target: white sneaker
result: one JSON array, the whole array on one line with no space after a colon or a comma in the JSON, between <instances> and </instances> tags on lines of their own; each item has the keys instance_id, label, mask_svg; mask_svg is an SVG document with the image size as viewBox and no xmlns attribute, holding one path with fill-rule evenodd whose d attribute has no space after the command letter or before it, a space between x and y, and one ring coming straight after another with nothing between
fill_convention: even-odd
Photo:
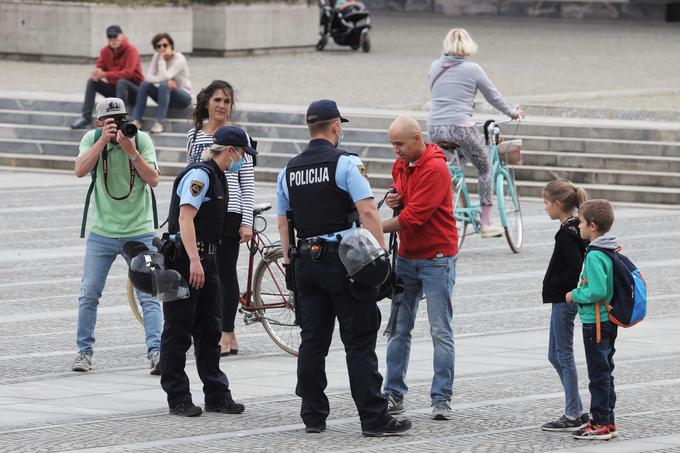
<instances>
[{"instance_id":1,"label":"white sneaker","mask_svg":"<svg viewBox=\"0 0 680 453\"><path fill-rule=\"evenodd\" d=\"M72 370L78 372L84 372L89 371L92 367L92 354L85 352L78 352L73 365L72 366Z\"/></svg>"},{"instance_id":2,"label":"white sneaker","mask_svg":"<svg viewBox=\"0 0 680 453\"><path fill-rule=\"evenodd\" d=\"M158 122L155 122L153 126L149 129L149 132L153 134L158 134L163 132L164 131L164 127L162 123Z\"/></svg>"},{"instance_id":3,"label":"white sneaker","mask_svg":"<svg viewBox=\"0 0 680 453\"><path fill-rule=\"evenodd\" d=\"M433 404L432 415L432 420L447 420L451 419L453 415L453 411L451 409L450 404L446 401L439 401Z\"/></svg>"},{"instance_id":4,"label":"white sneaker","mask_svg":"<svg viewBox=\"0 0 680 453\"><path fill-rule=\"evenodd\" d=\"M502 227L495 225L481 225L481 237L484 238L500 237L504 234L504 230Z\"/></svg>"},{"instance_id":5,"label":"white sneaker","mask_svg":"<svg viewBox=\"0 0 680 453\"><path fill-rule=\"evenodd\" d=\"M150 359L150 374L153 375L160 375L161 373L160 362L160 351L154 351Z\"/></svg>"}]
</instances>

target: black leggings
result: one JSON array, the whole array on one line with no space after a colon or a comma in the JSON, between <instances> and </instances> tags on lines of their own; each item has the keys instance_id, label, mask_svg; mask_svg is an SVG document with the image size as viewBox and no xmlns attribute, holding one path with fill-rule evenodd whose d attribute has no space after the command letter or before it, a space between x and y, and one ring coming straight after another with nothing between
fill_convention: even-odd
<instances>
[{"instance_id":1,"label":"black leggings","mask_svg":"<svg viewBox=\"0 0 680 453\"><path fill-rule=\"evenodd\" d=\"M225 222L225 227L223 236L217 252L217 262L219 271L220 289L220 296L222 311L222 332L233 332L236 313L239 303L240 295L237 272L237 265L240 246L240 236L239 232L241 220L241 214L237 214L228 212Z\"/></svg>"}]
</instances>

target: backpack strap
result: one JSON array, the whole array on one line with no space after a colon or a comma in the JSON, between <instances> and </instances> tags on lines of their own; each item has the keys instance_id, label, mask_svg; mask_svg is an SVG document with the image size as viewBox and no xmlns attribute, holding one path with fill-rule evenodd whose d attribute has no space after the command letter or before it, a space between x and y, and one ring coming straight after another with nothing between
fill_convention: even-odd
<instances>
[{"instance_id":1,"label":"backpack strap","mask_svg":"<svg viewBox=\"0 0 680 453\"><path fill-rule=\"evenodd\" d=\"M601 327L600 306L600 302L596 302L595 304L596 312L596 343L600 343L601 339Z\"/></svg>"},{"instance_id":2,"label":"backpack strap","mask_svg":"<svg viewBox=\"0 0 680 453\"><path fill-rule=\"evenodd\" d=\"M93 168L90 172L91 176L91 182L86 195L81 225L80 238L84 238L91 196L94 190L97 174L98 159ZM153 188L149 186L151 193L154 229L158 229L158 223L157 204ZM95 143L101 138L102 132L100 128L95 129L94 142ZM135 147L139 149L138 135L135 135ZM106 146L108 149L108 144Z\"/></svg>"}]
</instances>

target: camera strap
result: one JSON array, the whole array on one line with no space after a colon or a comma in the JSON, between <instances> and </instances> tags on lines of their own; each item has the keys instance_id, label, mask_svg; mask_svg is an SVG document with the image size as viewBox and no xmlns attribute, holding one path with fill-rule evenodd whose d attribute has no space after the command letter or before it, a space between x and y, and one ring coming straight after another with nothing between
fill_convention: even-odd
<instances>
[{"instance_id":1,"label":"camera strap","mask_svg":"<svg viewBox=\"0 0 680 453\"><path fill-rule=\"evenodd\" d=\"M108 146L104 149L102 153L102 160L104 176L104 184L108 195L112 198L116 200L123 200L129 197L132 192L134 184L136 177L136 171L132 162L128 158L129 170L130 172L129 189L128 193L126 195L119 197L112 195L108 186L108 176L109 172L108 159Z\"/></svg>"}]
</instances>

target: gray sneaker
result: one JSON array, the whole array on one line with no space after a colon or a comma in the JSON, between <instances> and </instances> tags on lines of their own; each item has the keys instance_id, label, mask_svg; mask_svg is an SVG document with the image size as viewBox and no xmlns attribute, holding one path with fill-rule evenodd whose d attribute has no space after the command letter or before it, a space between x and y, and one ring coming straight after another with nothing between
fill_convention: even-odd
<instances>
[{"instance_id":1,"label":"gray sneaker","mask_svg":"<svg viewBox=\"0 0 680 453\"><path fill-rule=\"evenodd\" d=\"M404 413L405 409L404 405L403 398L399 398L389 393L386 393L385 396L387 400L388 406L388 411L390 415L396 415Z\"/></svg>"},{"instance_id":2,"label":"gray sneaker","mask_svg":"<svg viewBox=\"0 0 680 453\"><path fill-rule=\"evenodd\" d=\"M78 372L84 372L89 371L92 367L92 354L85 352L78 352L75 360L72 366L72 370Z\"/></svg>"},{"instance_id":3,"label":"gray sneaker","mask_svg":"<svg viewBox=\"0 0 680 453\"><path fill-rule=\"evenodd\" d=\"M160 375L161 373L160 362L160 351L154 351L150 359L150 374L153 375Z\"/></svg>"},{"instance_id":4,"label":"gray sneaker","mask_svg":"<svg viewBox=\"0 0 680 453\"><path fill-rule=\"evenodd\" d=\"M446 401L439 401L433 404L432 415L432 420L447 420L453 417L453 413L448 402Z\"/></svg>"}]
</instances>

